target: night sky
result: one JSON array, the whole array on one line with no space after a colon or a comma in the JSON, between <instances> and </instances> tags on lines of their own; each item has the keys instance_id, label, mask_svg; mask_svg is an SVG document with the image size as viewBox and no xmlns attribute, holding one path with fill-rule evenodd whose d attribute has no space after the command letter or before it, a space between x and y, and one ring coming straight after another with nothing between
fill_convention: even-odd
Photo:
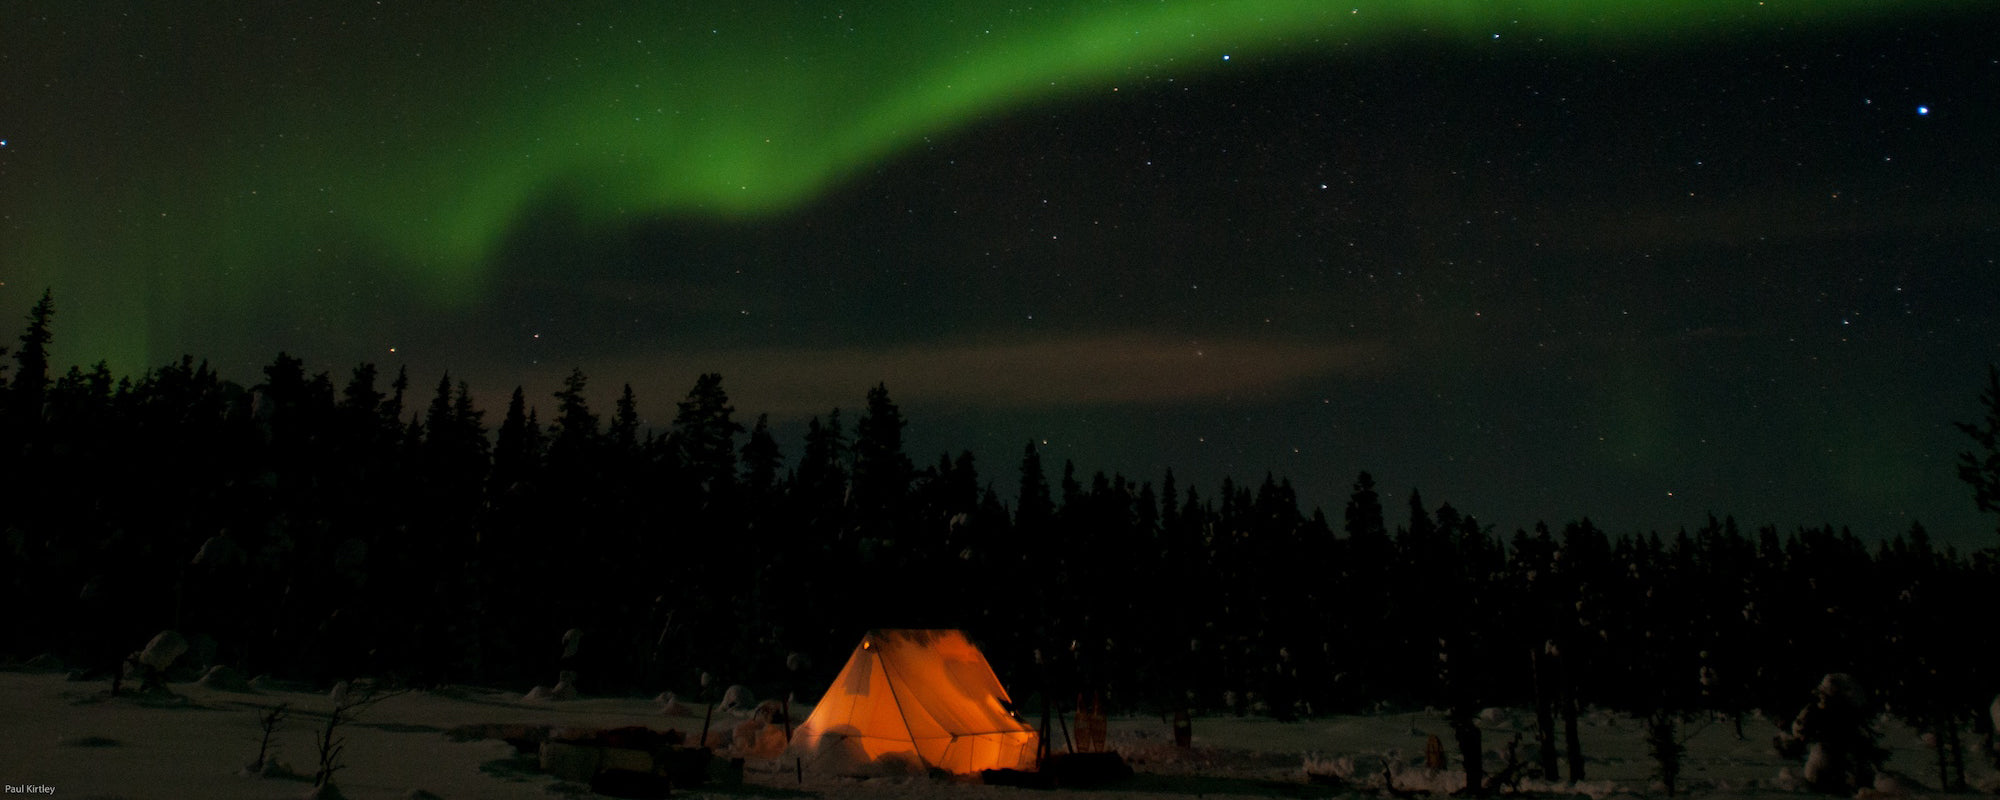
<instances>
[{"instance_id":1,"label":"night sky","mask_svg":"<svg viewBox=\"0 0 2000 800\"><path fill-rule=\"evenodd\" d=\"M507 392L523 384L548 418L563 375L582 367L600 410L631 382L652 425L663 427L700 372L719 372L744 422L768 411L793 456L806 418L840 406L851 424L869 387L884 381L909 420L905 448L920 466L966 448L1008 500L1028 440L1050 460L1157 482L1165 468L1209 496L1222 477L1285 476L1336 519L1357 471L1373 472L1398 520L1409 488L1508 531L1588 516L1614 534L1698 527L1712 511L1751 525L1849 525L1865 537L1895 535L1919 520L1939 539L1982 548L1994 540L1952 467L1989 363L2000 359L2000 24L1981 4L1812 0L1493 2L1079 2L1030 5L925 2L829 3L10 3L0 13L0 307L17 325L45 287L56 293L56 364L108 362L130 375L192 352L246 385L283 349L341 381L359 361L468 381L495 425Z\"/></svg>"}]
</instances>

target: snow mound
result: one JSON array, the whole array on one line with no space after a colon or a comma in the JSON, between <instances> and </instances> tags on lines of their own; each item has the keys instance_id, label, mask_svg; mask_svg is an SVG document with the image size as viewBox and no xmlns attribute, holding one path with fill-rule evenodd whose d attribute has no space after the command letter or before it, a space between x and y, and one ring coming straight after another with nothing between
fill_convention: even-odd
<instances>
[{"instance_id":1,"label":"snow mound","mask_svg":"<svg viewBox=\"0 0 2000 800\"><path fill-rule=\"evenodd\" d=\"M756 721L769 724L778 724L783 722L786 713L784 704L777 700L766 700L756 705L750 713L750 718Z\"/></svg>"},{"instance_id":2,"label":"snow mound","mask_svg":"<svg viewBox=\"0 0 2000 800\"><path fill-rule=\"evenodd\" d=\"M1791 767L1783 767L1771 783L1773 787L1784 792L1798 792L1806 789L1806 784Z\"/></svg>"},{"instance_id":3,"label":"snow mound","mask_svg":"<svg viewBox=\"0 0 2000 800\"><path fill-rule=\"evenodd\" d=\"M748 687L738 684L729 686L725 691L717 710L726 712L737 713L748 711L756 705L754 697Z\"/></svg>"},{"instance_id":4,"label":"snow mound","mask_svg":"<svg viewBox=\"0 0 2000 800\"><path fill-rule=\"evenodd\" d=\"M921 775L925 772L923 764L914 752L891 752L872 758L862 746L859 730L849 726L839 726L823 732L809 740L801 738L789 751L801 758L805 768L817 774L847 777L872 778Z\"/></svg>"},{"instance_id":5,"label":"snow mound","mask_svg":"<svg viewBox=\"0 0 2000 800\"><path fill-rule=\"evenodd\" d=\"M50 653L42 653L29 659L20 666L21 671L33 673L61 673L67 671L66 665L61 659Z\"/></svg>"},{"instance_id":6,"label":"snow mound","mask_svg":"<svg viewBox=\"0 0 2000 800\"><path fill-rule=\"evenodd\" d=\"M681 702L673 692L665 692L656 697L655 701L661 704L661 713L669 716L692 717L702 717L703 713Z\"/></svg>"},{"instance_id":7,"label":"snow mound","mask_svg":"<svg viewBox=\"0 0 2000 800\"><path fill-rule=\"evenodd\" d=\"M1308 783L1347 783L1353 781L1354 771L1354 759L1350 756L1334 756L1312 753L1306 753L1303 759L1303 773Z\"/></svg>"},{"instance_id":8,"label":"snow mound","mask_svg":"<svg viewBox=\"0 0 2000 800\"><path fill-rule=\"evenodd\" d=\"M251 692L251 684L237 671L227 666L217 665L208 669L197 682L199 686L220 691L237 692Z\"/></svg>"},{"instance_id":9,"label":"snow mound","mask_svg":"<svg viewBox=\"0 0 2000 800\"><path fill-rule=\"evenodd\" d=\"M189 649L189 642L178 632L167 630L156 635L136 657L138 662L158 672L164 672Z\"/></svg>"},{"instance_id":10,"label":"snow mound","mask_svg":"<svg viewBox=\"0 0 2000 800\"><path fill-rule=\"evenodd\" d=\"M299 682L281 680L268 675L259 675L249 681L248 685L253 690L261 692L300 692L308 690L308 686Z\"/></svg>"},{"instance_id":11,"label":"snow mound","mask_svg":"<svg viewBox=\"0 0 2000 800\"><path fill-rule=\"evenodd\" d=\"M775 758L782 755L788 743L788 739L784 726L753 718L738 723L731 732L734 753L740 756L759 758Z\"/></svg>"},{"instance_id":12,"label":"snow mound","mask_svg":"<svg viewBox=\"0 0 2000 800\"><path fill-rule=\"evenodd\" d=\"M301 796L302 800L346 800L345 795L341 793L335 784L329 782L312 789Z\"/></svg>"},{"instance_id":13,"label":"snow mound","mask_svg":"<svg viewBox=\"0 0 2000 800\"><path fill-rule=\"evenodd\" d=\"M245 555L227 534L218 534L205 540L191 562L192 565L216 568L241 564L245 559Z\"/></svg>"},{"instance_id":14,"label":"snow mound","mask_svg":"<svg viewBox=\"0 0 2000 800\"><path fill-rule=\"evenodd\" d=\"M1855 795L1859 798L1890 798L1907 797L1912 794L1911 789L1895 776L1884 773L1877 775L1872 788L1863 789Z\"/></svg>"},{"instance_id":15,"label":"snow mound","mask_svg":"<svg viewBox=\"0 0 2000 800\"><path fill-rule=\"evenodd\" d=\"M526 701L567 701L577 699L578 693L574 686L568 681L559 681L554 687L535 686L522 698Z\"/></svg>"}]
</instances>

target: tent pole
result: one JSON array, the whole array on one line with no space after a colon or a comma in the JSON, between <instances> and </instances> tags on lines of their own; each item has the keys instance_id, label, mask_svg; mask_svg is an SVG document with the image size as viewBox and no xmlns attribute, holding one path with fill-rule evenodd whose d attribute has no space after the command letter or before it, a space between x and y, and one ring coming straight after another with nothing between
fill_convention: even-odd
<instances>
[{"instance_id":1,"label":"tent pole","mask_svg":"<svg viewBox=\"0 0 2000 800\"><path fill-rule=\"evenodd\" d=\"M1049 754L1050 744L1049 738L1051 717L1050 703L1045 689L1042 697L1043 701L1042 718L1037 746L1037 765L1038 771L1042 761Z\"/></svg>"},{"instance_id":2,"label":"tent pole","mask_svg":"<svg viewBox=\"0 0 2000 800\"><path fill-rule=\"evenodd\" d=\"M1057 711L1056 720L1064 736L1065 743L1067 748L1070 753L1074 754L1076 750L1074 742L1071 737L1068 725L1058 704Z\"/></svg>"},{"instance_id":3,"label":"tent pole","mask_svg":"<svg viewBox=\"0 0 2000 800\"><path fill-rule=\"evenodd\" d=\"M698 747L704 748L708 747L707 741L708 737L714 704L712 703L708 705L704 718L704 723L700 739L697 744Z\"/></svg>"},{"instance_id":4,"label":"tent pole","mask_svg":"<svg viewBox=\"0 0 2000 800\"><path fill-rule=\"evenodd\" d=\"M790 693L783 699L782 713L784 721L785 738L788 749L792 744L793 728L789 705ZM795 751L795 776L798 783L802 785L803 781L802 768L802 756Z\"/></svg>"}]
</instances>

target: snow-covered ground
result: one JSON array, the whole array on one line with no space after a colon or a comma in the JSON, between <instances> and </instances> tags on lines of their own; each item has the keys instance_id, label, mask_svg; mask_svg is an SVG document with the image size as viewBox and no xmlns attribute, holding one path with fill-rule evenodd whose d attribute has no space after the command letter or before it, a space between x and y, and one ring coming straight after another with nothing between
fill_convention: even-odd
<instances>
[{"instance_id":1,"label":"snow-covered ground","mask_svg":"<svg viewBox=\"0 0 2000 800\"><path fill-rule=\"evenodd\" d=\"M39 786L62 798L204 798L260 800L306 796L318 761L317 737L335 703L326 693L277 689L232 691L175 683L169 700L105 697L106 682L70 683L60 675L0 672L0 780L9 796L29 796ZM964 798L1118 798L1170 796L1307 797L1382 793L1381 774L1386 763L1400 790L1455 789L1456 753L1449 727L1437 713L1403 713L1279 723L1265 718L1196 717L1191 751L1174 747L1169 723L1157 717L1114 718L1107 738L1139 774L1129 783L1091 791L1053 791L977 785L917 777L858 779L794 774L791 760L750 758L741 787L710 786L675 793L685 797ZM657 700L589 697L566 701L524 700L521 692L471 690L397 694L360 709L355 720L337 731L346 740L335 782L351 800L584 797L589 788L538 772L534 758L497 739L455 741L475 727L492 732L549 726L599 729L638 725L696 733L703 719L665 713ZM1698 798L1797 794L1799 767L1772 752L1770 722L1750 719L1740 742L1727 722L1689 724L1682 788ZM1530 781L1523 788L1571 795L1663 797L1635 719L1594 711L1583 722L1590 781L1578 786ZM1883 743L1891 748L1889 793L1930 794L1938 784L1933 757L1912 730L1883 720ZM1520 712L1494 710L1482 718L1491 771L1499 766L1499 750L1518 732L1521 759L1533 760L1532 718ZM275 759L300 777L248 774L244 768L257 757L264 713L283 703L290 711L274 735ZM1431 734L1443 740L1454 767L1433 776L1424 769L1425 742ZM1308 762L1318 771L1350 770L1355 785L1341 790L1306 782ZM1985 759L1968 750L1971 783L1991 789L2000 781ZM712 729L727 731L749 715L718 715Z\"/></svg>"}]
</instances>

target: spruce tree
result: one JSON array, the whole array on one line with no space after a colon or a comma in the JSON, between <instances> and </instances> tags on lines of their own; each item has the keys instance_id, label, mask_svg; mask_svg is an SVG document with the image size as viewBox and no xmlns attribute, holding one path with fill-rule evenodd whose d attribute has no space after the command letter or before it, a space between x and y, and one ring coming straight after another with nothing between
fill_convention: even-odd
<instances>
[{"instance_id":1,"label":"spruce tree","mask_svg":"<svg viewBox=\"0 0 2000 800\"><path fill-rule=\"evenodd\" d=\"M1054 511L1045 474L1035 445L1031 440L1026 446L1020 468L1021 475L1015 513L1015 525L1018 531L1027 532L1028 536L1038 537L1046 535L1045 528L1051 521Z\"/></svg>"},{"instance_id":2,"label":"spruce tree","mask_svg":"<svg viewBox=\"0 0 2000 800\"><path fill-rule=\"evenodd\" d=\"M380 415L387 428L393 431L401 428L405 396L409 386L407 368L399 367L397 376L391 385L392 393L380 406Z\"/></svg>"},{"instance_id":3,"label":"spruce tree","mask_svg":"<svg viewBox=\"0 0 2000 800\"><path fill-rule=\"evenodd\" d=\"M1392 643L1395 633L1390 617L1390 592L1396 585L1390 574L1395 567L1395 547L1388 534L1384 510L1371 473L1364 471L1358 473L1344 510L1344 527L1347 537L1347 557L1342 565L1338 605L1347 611L1342 618L1346 626L1345 639L1353 643L1343 668L1360 677L1354 695L1359 701L1386 696L1394 683L1403 679L1402 672L1381 656L1395 651Z\"/></svg>"},{"instance_id":4,"label":"spruce tree","mask_svg":"<svg viewBox=\"0 0 2000 800\"><path fill-rule=\"evenodd\" d=\"M636 407L636 399L632 385L625 383L615 406L614 415L607 432L614 446L627 453L636 452L638 448L638 432L639 420Z\"/></svg>"},{"instance_id":5,"label":"spruce tree","mask_svg":"<svg viewBox=\"0 0 2000 800\"><path fill-rule=\"evenodd\" d=\"M495 497L515 491L528 479L536 465L539 455L534 448L530 438L528 412L522 387L517 386L510 397L509 404L497 435L489 484L489 494Z\"/></svg>"},{"instance_id":6,"label":"spruce tree","mask_svg":"<svg viewBox=\"0 0 2000 800\"><path fill-rule=\"evenodd\" d=\"M867 394L867 407L857 423L854 444L854 503L860 523L873 529L871 535L890 540L897 538L897 512L904 504L914 468L902 448L902 432L907 424L896 405L890 400L885 384L879 384Z\"/></svg>"},{"instance_id":7,"label":"spruce tree","mask_svg":"<svg viewBox=\"0 0 2000 800\"><path fill-rule=\"evenodd\" d=\"M1353 486L1351 497L1345 508L1345 531L1356 549L1356 557L1383 560L1362 564L1367 569L1380 569L1386 565L1388 541L1384 512L1372 476L1367 471L1359 473Z\"/></svg>"},{"instance_id":8,"label":"spruce tree","mask_svg":"<svg viewBox=\"0 0 2000 800\"><path fill-rule=\"evenodd\" d=\"M8 386L8 407L13 417L22 424L32 424L40 419L47 389L50 383L48 347L52 340L51 322L54 312L52 293L47 289L30 313L28 327L19 338L22 346L13 354L18 367Z\"/></svg>"},{"instance_id":9,"label":"spruce tree","mask_svg":"<svg viewBox=\"0 0 2000 800\"><path fill-rule=\"evenodd\" d=\"M564 388L553 396L558 400L557 419L551 427L555 431L550 446L552 457L560 456L565 459L582 459L595 445L598 435L599 418L590 408L584 394L588 379L580 368L574 368L564 382Z\"/></svg>"},{"instance_id":10,"label":"spruce tree","mask_svg":"<svg viewBox=\"0 0 2000 800\"><path fill-rule=\"evenodd\" d=\"M971 451L965 449L951 462L945 475L944 484L946 490L945 508L953 514L974 512L979 503L979 484L975 457Z\"/></svg>"},{"instance_id":11,"label":"spruce tree","mask_svg":"<svg viewBox=\"0 0 2000 800\"><path fill-rule=\"evenodd\" d=\"M342 399L340 406L351 414L371 417L379 412L380 406L386 396L374 387L378 372L376 366L371 363L361 363L354 368L350 381L342 390Z\"/></svg>"},{"instance_id":12,"label":"spruce tree","mask_svg":"<svg viewBox=\"0 0 2000 800\"><path fill-rule=\"evenodd\" d=\"M2000 513L2000 365L1989 365L1988 383L1978 400L1985 409L1985 418L1977 423L1956 422L1955 426L1974 441L1977 448L1959 453L1958 477L1972 488L1976 506L1980 511Z\"/></svg>"},{"instance_id":13,"label":"spruce tree","mask_svg":"<svg viewBox=\"0 0 2000 800\"><path fill-rule=\"evenodd\" d=\"M700 376L684 400L678 402L673 435L681 465L710 503L726 498L734 491L737 465L734 436L745 429L731 418L734 411L721 384L722 376L713 372Z\"/></svg>"},{"instance_id":14,"label":"spruce tree","mask_svg":"<svg viewBox=\"0 0 2000 800\"><path fill-rule=\"evenodd\" d=\"M824 425L817 416L809 421L804 440L804 448L794 483L794 495L802 500L812 517L819 518L832 514L844 506L848 488L847 445L840 417L840 409L830 410Z\"/></svg>"},{"instance_id":15,"label":"spruce tree","mask_svg":"<svg viewBox=\"0 0 2000 800\"><path fill-rule=\"evenodd\" d=\"M424 418L425 440L426 451L433 454L434 463L441 464L443 453L455 448L459 432L455 423L452 400L452 383L448 372L441 376Z\"/></svg>"},{"instance_id":16,"label":"spruce tree","mask_svg":"<svg viewBox=\"0 0 2000 800\"><path fill-rule=\"evenodd\" d=\"M490 443L486 436L487 429L483 425L484 411L476 407L471 397L468 384L461 380L456 384L452 406L452 421L460 432L462 446L467 452L466 466L480 474L475 477L483 477L483 462L490 453Z\"/></svg>"},{"instance_id":17,"label":"spruce tree","mask_svg":"<svg viewBox=\"0 0 2000 800\"><path fill-rule=\"evenodd\" d=\"M767 413L759 415L740 454L742 469L742 482L747 495L760 501L773 495L778 489L779 474L783 464L779 445L770 432Z\"/></svg>"}]
</instances>

